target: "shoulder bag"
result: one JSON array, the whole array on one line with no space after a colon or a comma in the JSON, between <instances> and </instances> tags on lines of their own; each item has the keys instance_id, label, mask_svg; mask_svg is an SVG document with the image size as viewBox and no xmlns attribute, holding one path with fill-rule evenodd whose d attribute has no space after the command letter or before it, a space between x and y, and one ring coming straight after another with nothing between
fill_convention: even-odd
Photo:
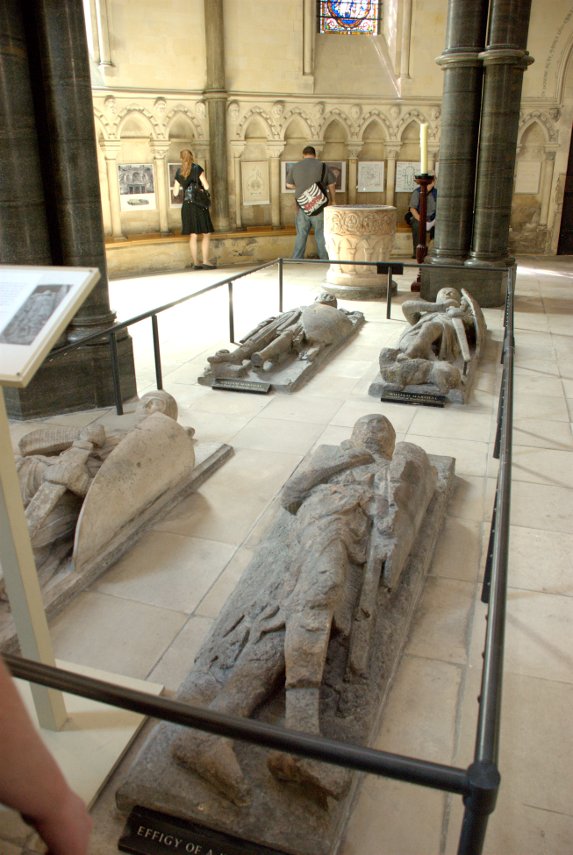
<instances>
[{"instance_id":1,"label":"shoulder bag","mask_svg":"<svg viewBox=\"0 0 573 855\"><path fill-rule=\"evenodd\" d=\"M211 206L211 197L209 191L206 190L200 182L198 172L196 180L192 180L185 190L184 199L202 208L207 209ZM192 168L195 169L195 163Z\"/></svg>"},{"instance_id":2,"label":"shoulder bag","mask_svg":"<svg viewBox=\"0 0 573 855\"><path fill-rule=\"evenodd\" d=\"M321 178L320 182L315 182L300 195L296 200L298 204L305 213L310 216L314 216L318 214L328 205L329 199L325 185L325 180L326 164L323 164Z\"/></svg>"}]
</instances>

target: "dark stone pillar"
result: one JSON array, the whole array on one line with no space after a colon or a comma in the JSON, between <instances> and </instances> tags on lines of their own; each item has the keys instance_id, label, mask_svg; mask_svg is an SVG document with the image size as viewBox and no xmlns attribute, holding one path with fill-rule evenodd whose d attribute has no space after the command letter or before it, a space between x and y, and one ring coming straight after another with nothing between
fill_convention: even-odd
<instances>
[{"instance_id":1,"label":"dark stone pillar","mask_svg":"<svg viewBox=\"0 0 573 855\"><path fill-rule=\"evenodd\" d=\"M205 96L207 104L209 128L210 166L211 173L208 177L213 193L212 215L215 227L219 230L226 230L230 227L228 198L227 141L226 124L228 94L226 90L224 46L224 21L222 0L204 0L207 74Z\"/></svg>"},{"instance_id":2,"label":"dark stone pillar","mask_svg":"<svg viewBox=\"0 0 573 855\"><path fill-rule=\"evenodd\" d=\"M30 71L37 94L37 128L50 162L49 179L45 189L47 205L51 213L52 262L57 265L98 267L101 275L99 283L81 307L70 326L68 336L71 341L112 324L115 317L109 306L107 271L100 193L87 41L81 0L62 3L57 0L36 0L34 14L29 22L31 53Z\"/></svg>"},{"instance_id":3,"label":"dark stone pillar","mask_svg":"<svg viewBox=\"0 0 573 855\"><path fill-rule=\"evenodd\" d=\"M18 149L11 140L11 160L7 162L11 192L26 199L31 182L43 187L44 216L50 256L40 261L37 253L18 250L18 264L95 267L100 270L100 281L73 320L67 332L68 341L74 341L113 324L115 316L110 309L87 45L81 0L70 0L64 4L56 0L40 0L24 5L15 0L7 0L8 20L19 21L20 30L25 33L26 59L19 67L20 76L28 79L27 85L33 97L24 102L26 113L19 118L24 128L34 128L37 168L33 171L23 170ZM25 390L8 389L5 395L9 414L16 418L28 418L114 404L109 348L104 344L83 346L64 358L48 359ZM126 335L118 344L122 393L124 399L135 396L136 390L131 340ZM8 211L10 222L6 229L6 242L18 244L17 229L22 218L16 206ZM2 67L11 65L2 55Z\"/></svg>"},{"instance_id":4,"label":"dark stone pillar","mask_svg":"<svg viewBox=\"0 0 573 855\"><path fill-rule=\"evenodd\" d=\"M440 262L459 261L467 266L462 281L483 307L503 305L506 283L505 272L514 259L508 257L508 239L523 71L531 61L525 49L527 37L531 0L490 0L489 35L485 50L477 54L483 65L483 89L473 50L457 65L453 45L449 44L439 61L445 68L444 95L445 102L440 151L440 173L436 227L436 246L421 269L421 295L426 299L434 299L440 288L449 285L459 286L461 278L458 270L439 269ZM479 16L482 28L487 15L486 2L467 0L449 0L448 33L457 34L458 49L462 50L470 32L477 36ZM468 140L463 141L464 126L458 118L464 111L464 97L474 124L466 130ZM481 101L477 166L472 149L478 136L478 128L475 124L475 107ZM451 98L445 87L457 89ZM455 75L447 75L448 66L452 66Z\"/></svg>"},{"instance_id":5,"label":"dark stone pillar","mask_svg":"<svg viewBox=\"0 0 573 855\"><path fill-rule=\"evenodd\" d=\"M28 63L28 52L23 25L20 0L5 0L0 6L0 207L0 259L3 264L16 265L26 264L44 266L52 263L41 168Z\"/></svg>"},{"instance_id":6,"label":"dark stone pillar","mask_svg":"<svg viewBox=\"0 0 573 855\"><path fill-rule=\"evenodd\" d=\"M439 160L440 168L435 243L426 263L437 263L441 260L463 262L469 254L472 236L474 191L481 104L482 64L479 55L485 44L488 0L450 0L445 50L437 60L444 72Z\"/></svg>"},{"instance_id":7,"label":"dark stone pillar","mask_svg":"<svg viewBox=\"0 0 573 855\"><path fill-rule=\"evenodd\" d=\"M509 257L508 244L523 73L532 60L526 50L531 0L493 0L488 43L482 55L484 66L484 84L473 236L471 254L471 265L503 267L514 261Z\"/></svg>"}]
</instances>

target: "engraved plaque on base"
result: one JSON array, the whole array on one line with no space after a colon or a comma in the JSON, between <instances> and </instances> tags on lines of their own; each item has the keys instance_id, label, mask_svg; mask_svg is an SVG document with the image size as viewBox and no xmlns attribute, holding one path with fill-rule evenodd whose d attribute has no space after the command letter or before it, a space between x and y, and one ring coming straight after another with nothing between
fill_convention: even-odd
<instances>
[{"instance_id":1,"label":"engraved plaque on base","mask_svg":"<svg viewBox=\"0 0 573 855\"><path fill-rule=\"evenodd\" d=\"M382 392L380 400L385 401L407 404L441 407L445 407L446 396L438 394L411 392L403 390L397 391L387 390Z\"/></svg>"},{"instance_id":2,"label":"engraved plaque on base","mask_svg":"<svg viewBox=\"0 0 573 855\"><path fill-rule=\"evenodd\" d=\"M220 389L232 391L247 392L251 392L263 394L267 394L271 387L271 383L252 380L229 378L217 378L212 381L211 387L215 389Z\"/></svg>"},{"instance_id":3,"label":"engraved plaque on base","mask_svg":"<svg viewBox=\"0 0 573 855\"><path fill-rule=\"evenodd\" d=\"M189 822L162 813L137 806L131 812L126 823L123 834L118 843L118 850L136 855L162 855L175 852L187 855L256 855L285 855L284 852L256 844Z\"/></svg>"}]
</instances>

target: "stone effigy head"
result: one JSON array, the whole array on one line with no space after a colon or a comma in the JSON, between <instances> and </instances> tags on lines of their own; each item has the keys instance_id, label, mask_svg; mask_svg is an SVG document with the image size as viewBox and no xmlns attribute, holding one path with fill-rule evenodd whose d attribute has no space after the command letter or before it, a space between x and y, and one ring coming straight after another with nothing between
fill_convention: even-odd
<instances>
[{"instance_id":1,"label":"stone effigy head","mask_svg":"<svg viewBox=\"0 0 573 855\"><path fill-rule=\"evenodd\" d=\"M337 309L337 300L336 296L327 292L322 292L319 296L315 298L315 302L323 305L327 305Z\"/></svg>"},{"instance_id":2,"label":"stone effigy head","mask_svg":"<svg viewBox=\"0 0 573 855\"><path fill-rule=\"evenodd\" d=\"M354 447L365 449L377 457L382 456L391 460L395 448L396 434L391 422L384 416L379 414L369 414L358 419L352 432L350 442Z\"/></svg>"},{"instance_id":3,"label":"stone effigy head","mask_svg":"<svg viewBox=\"0 0 573 855\"><path fill-rule=\"evenodd\" d=\"M177 421L178 413L178 408L176 400L170 394L163 390L155 390L155 391L144 394L137 405L136 412L142 416L146 416L156 412L162 413Z\"/></svg>"},{"instance_id":4,"label":"stone effigy head","mask_svg":"<svg viewBox=\"0 0 573 855\"><path fill-rule=\"evenodd\" d=\"M452 302L457 306L460 306L461 302L461 293L456 288L450 287L444 287L437 292L436 299L436 303L441 304Z\"/></svg>"}]
</instances>

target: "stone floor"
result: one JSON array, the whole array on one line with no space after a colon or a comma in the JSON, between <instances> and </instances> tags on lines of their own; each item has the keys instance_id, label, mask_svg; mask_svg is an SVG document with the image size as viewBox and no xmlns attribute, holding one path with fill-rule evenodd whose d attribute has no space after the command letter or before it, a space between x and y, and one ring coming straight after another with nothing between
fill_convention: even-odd
<instances>
[{"instance_id":1,"label":"stone floor","mask_svg":"<svg viewBox=\"0 0 573 855\"><path fill-rule=\"evenodd\" d=\"M226 287L160 316L165 388L178 399L181 423L195 426L197 441L222 441L234 446L234 456L191 497L142 538L133 549L51 623L55 653L62 659L164 684L171 695L192 666L194 654L246 565L282 484L308 451L320 443L342 441L360 415L381 410L381 404L367 394L381 347L397 337L403 324L399 303L408 297L411 276L398 277L399 293L388 321L383 300L339 305L364 312L368 321L353 341L295 396L219 392L196 384L206 356L226 341ZM573 576L571 571L573 499L573 317L573 259L523 258L519 264L516 309L515 410L509 589L500 763L502 786L483 849L485 855L566 855L573 852L573 744L571 722L573 703ZM430 452L455 456L457 477L446 525L387 705L376 747L464 767L472 758L485 622L480 589L498 466L492 455L500 377L501 309L485 309L489 332L471 403L438 409L392 404L383 407L399 434ZM339 855L455 855L463 812L460 798L370 776L364 780ZM111 303L120 320L223 278L229 271L202 271L110 282ZM236 285L236 329L239 336L277 310L276 272L269 271ZM91 855L113 854L125 820L115 812L113 795L138 745L134 745L92 808L95 822ZM311 265L286 268L285 308L311 302L319 292L324 270ZM17 817L5 814L0 819L0 852L4 855L41 852ZM150 324L132 329L140 394L154 386ZM50 419L53 424L119 423L114 412L94 411ZM14 441L36 424L13 425Z\"/></svg>"}]
</instances>

